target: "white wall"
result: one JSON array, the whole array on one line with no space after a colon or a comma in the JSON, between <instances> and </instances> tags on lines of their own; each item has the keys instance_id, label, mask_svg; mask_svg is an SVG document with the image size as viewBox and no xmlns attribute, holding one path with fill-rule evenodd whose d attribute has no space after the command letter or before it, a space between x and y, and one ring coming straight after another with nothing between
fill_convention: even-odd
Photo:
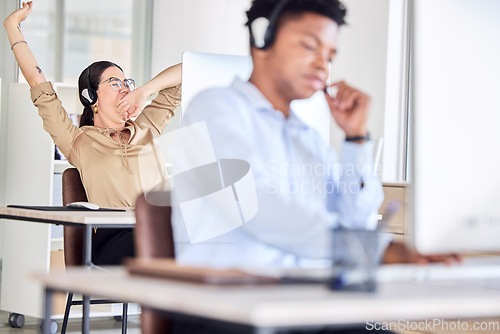
<instances>
[{"instance_id":1,"label":"white wall","mask_svg":"<svg viewBox=\"0 0 500 334\"><path fill-rule=\"evenodd\" d=\"M372 99L368 125L372 138L376 139L384 136L384 126L387 56L389 9L389 0L368 1L364 0L343 0L347 10L347 25L341 28L338 45L338 55L332 66L333 80L343 80L367 93ZM344 132L332 123L332 146L339 147L344 137Z\"/></svg>"},{"instance_id":2,"label":"white wall","mask_svg":"<svg viewBox=\"0 0 500 334\"><path fill-rule=\"evenodd\" d=\"M342 28L339 39L338 48L338 56L333 65L332 70L334 80L344 80L369 94L372 100L368 126L373 139L383 138L383 153L378 172L384 182L400 182L405 180L404 161L406 157L406 127L405 120L406 108L404 95L406 86L405 82L406 60L406 26L405 13L407 0L342 0L347 9L347 19L348 25ZM344 137L342 131L332 122L331 144L335 147L339 146Z\"/></svg>"},{"instance_id":3,"label":"white wall","mask_svg":"<svg viewBox=\"0 0 500 334\"><path fill-rule=\"evenodd\" d=\"M167 1L161 0L154 0L153 7L154 12L153 21L152 75L156 74L168 66L180 62L184 51L191 51L240 55L249 55L249 50L248 34L245 26L246 18L245 12L250 4L250 0L171 0Z\"/></svg>"}]
</instances>

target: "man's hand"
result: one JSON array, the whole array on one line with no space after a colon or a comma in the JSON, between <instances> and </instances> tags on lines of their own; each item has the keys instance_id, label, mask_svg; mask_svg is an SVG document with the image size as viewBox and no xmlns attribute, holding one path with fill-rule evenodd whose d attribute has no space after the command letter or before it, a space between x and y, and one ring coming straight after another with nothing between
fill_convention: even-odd
<instances>
[{"instance_id":1,"label":"man's hand","mask_svg":"<svg viewBox=\"0 0 500 334\"><path fill-rule=\"evenodd\" d=\"M129 93L120 100L117 106L120 116L125 120L129 119L129 118L137 116L143 109L146 103L148 96L144 91L142 87L139 87Z\"/></svg>"},{"instance_id":2,"label":"man's hand","mask_svg":"<svg viewBox=\"0 0 500 334\"><path fill-rule=\"evenodd\" d=\"M329 94L325 92L325 96L330 108L331 113L339 127L342 128L347 137L366 136L367 134L367 130L366 125L370 103L370 99L368 95L348 85L343 81L332 84L330 87L336 87L338 91L335 97L330 96Z\"/></svg>"},{"instance_id":3,"label":"man's hand","mask_svg":"<svg viewBox=\"0 0 500 334\"><path fill-rule=\"evenodd\" d=\"M449 254L423 255L405 245L404 243L392 241L388 246L383 257L382 262L386 264L407 263L411 263L424 264L434 262L440 262L451 265L452 264L461 262L462 260L461 256L457 254Z\"/></svg>"}]
</instances>

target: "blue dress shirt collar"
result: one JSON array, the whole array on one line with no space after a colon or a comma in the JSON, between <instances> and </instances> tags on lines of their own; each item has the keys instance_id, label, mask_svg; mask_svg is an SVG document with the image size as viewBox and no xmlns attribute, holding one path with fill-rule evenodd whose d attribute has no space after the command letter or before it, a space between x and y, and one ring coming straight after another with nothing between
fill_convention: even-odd
<instances>
[{"instance_id":1,"label":"blue dress shirt collar","mask_svg":"<svg viewBox=\"0 0 500 334\"><path fill-rule=\"evenodd\" d=\"M241 80L239 77L235 77L231 85L231 87L239 93L244 96L250 106L256 110L271 113L274 117L278 117L283 119L288 122L290 126L308 127L296 114L290 107L290 113L288 118L285 118L284 114L280 111L275 109L273 105L266 98L256 86L250 82Z\"/></svg>"}]
</instances>

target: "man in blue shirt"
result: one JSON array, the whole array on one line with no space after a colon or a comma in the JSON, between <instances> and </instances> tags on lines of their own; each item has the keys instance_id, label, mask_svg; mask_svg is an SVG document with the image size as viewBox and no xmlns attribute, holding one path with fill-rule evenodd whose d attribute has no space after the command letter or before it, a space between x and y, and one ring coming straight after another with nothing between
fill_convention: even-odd
<instances>
[{"instance_id":1,"label":"man in blue shirt","mask_svg":"<svg viewBox=\"0 0 500 334\"><path fill-rule=\"evenodd\" d=\"M247 83L237 78L229 87L209 89L196 96L187 108L183 120L184 126L205 122L216 159L237 159L249 162L257 200L257 211L242 224L208 240L193 242L194 233L185 221L187 213L174 209L174 227L177 261L186 264L223 267L263 266L284 267L305 267L329 265L333 257L332 230L339 227L372 230L376 228L378 210L383 198L382 186L374 172L372 161L373 144L370 140L366 124L371 100L366 94L344 82L339 82L329 85L337 90L335 98L326 93L330 63L336 58L338 29L344 24L345 8L338 0L284 0L280 1L254 0L247 14L252 46L253 71ZM317 91L323 91L333 117L347 137L342 148L341 158L319 135L296 116L290 105L293 100L309 98ZM428 261L400 244L387 240L380 242L377 256L388 262ZM207 212L198 212L198 221L206 227L224 223L224 213L227 208L213 206L210 211L222 213L219 217Z\"/></svg>"}]
</instances>

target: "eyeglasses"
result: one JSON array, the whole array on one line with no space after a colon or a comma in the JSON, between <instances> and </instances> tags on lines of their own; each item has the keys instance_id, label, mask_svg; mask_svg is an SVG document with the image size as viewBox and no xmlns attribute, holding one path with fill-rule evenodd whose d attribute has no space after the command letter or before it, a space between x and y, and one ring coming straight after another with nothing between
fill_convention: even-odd
<instances>
[{"instance_id":1,"label":"eyeglasses","mask_svg":"<svg viewBox=\"0 0 500 334\"><path fill-rule=\"evenodd\" d=\"M130 91L134 90L135 88L135 81L132 79L126 79L123 81L118 78L114 77L105 80L100 83L101 84L107 82L109 82L111 86L114 90L119 90L124 86L130 89Z\"/></svg>"}]
</instances>

